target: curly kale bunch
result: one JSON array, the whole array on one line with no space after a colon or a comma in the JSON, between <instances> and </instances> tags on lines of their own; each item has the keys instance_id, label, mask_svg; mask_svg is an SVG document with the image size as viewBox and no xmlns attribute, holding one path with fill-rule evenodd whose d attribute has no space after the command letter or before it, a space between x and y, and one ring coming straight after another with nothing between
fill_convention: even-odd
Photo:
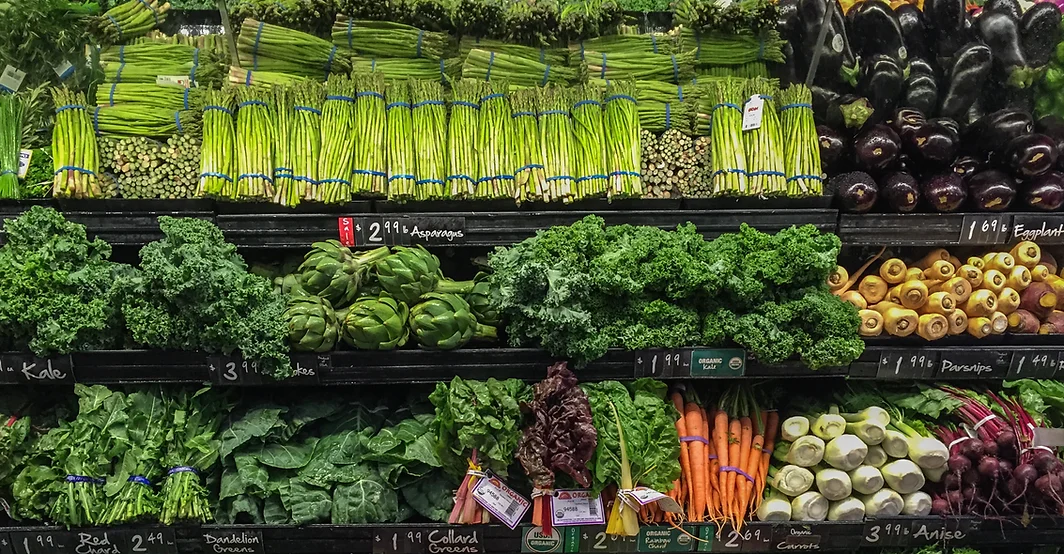
<instances>
[{"instance_id":1,"label":"curly kale bunch","mask_svg":"<svg viewBox=\"0 0 1064 554\"><path fill-rule=\"evenodd\" d=\"M99 239L88 241L84 226L70 222L54 209L34 206L15 220L5 220L6 243L0 250L0 327L3 331L0 344L3 348L28 349L40 356L121 346L121 300L114 283L117 278L132 271L128 266L110 262L111 246Z\"/></svg>"},{"instance_id":2,"label":"curly kale bunch","mask_svg":"<svg viewBox=\"0 0 1064 554\"><path fill-rule=\"evenodd\" d=\"M835 267L841 241L834 235L821 233L812 226L792 227L770 236L743 224L739 231L708 241L689 223L671 232L652 227L624 225L607 227L598 216L588 216L574 225L549 229L511 248L500 248L490 256L492 300L508 323L507 330L513 345L536 345L582 364L602 356L609 347L622 347L630 350L697 345L740 345L768 364L799 357L811 368L847 364L861 353L864 346L857 333L859 322L855 309L831 295L826 286L826 277Z\"/></svg>"},{"instance_id":3,"label":"curly kale bunch","mask_svg":"<svg viewBox=\"0 0 1064 554\"><path fill-rule=\"evenodd\" d=\"M247 360L257 363L261 373L278 378L287 377L290 373L284 314L286 301L273 293L271 283L265 278L252 274L234 246L226 242L221 231L210 222L191 218L179 219L165 216L160 218L160 228L166 237L141 248L141 272L122 281L122 286L127 295L123 311L129 331L136 343L147 347L229 353L239 350Z\"/></svg>"}]
</instances>

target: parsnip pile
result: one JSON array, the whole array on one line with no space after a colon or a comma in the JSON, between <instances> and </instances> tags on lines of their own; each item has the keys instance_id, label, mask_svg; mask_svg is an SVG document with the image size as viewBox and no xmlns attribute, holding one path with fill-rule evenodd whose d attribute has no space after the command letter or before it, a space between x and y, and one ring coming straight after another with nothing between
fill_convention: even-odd
<instances>
[{"instance_id":1,"label":"parsnip pile","mask_svg":"<svg viewBox=\"0 0 1064 554\"><path fill-rule=\"evenodd\" d=\"M945 249L935 249L913 264L906 264L901 258L889 258L881 264L877 274L862 275L882 254L883 250L851 275L840 265L829 278L829 285L834 293L857 307L861 317L860 335L877 336L884 332L890 335L904 337L914 333L927 340L937 340L949 335L969 334L978 338L1007 332L1021 333L1064 334L1064 279L1059 275L1056 260L1032 241L1017 243L1009 252L990 252L981 257L973 256L963 262Z\"/></svg>"}]
</instances>

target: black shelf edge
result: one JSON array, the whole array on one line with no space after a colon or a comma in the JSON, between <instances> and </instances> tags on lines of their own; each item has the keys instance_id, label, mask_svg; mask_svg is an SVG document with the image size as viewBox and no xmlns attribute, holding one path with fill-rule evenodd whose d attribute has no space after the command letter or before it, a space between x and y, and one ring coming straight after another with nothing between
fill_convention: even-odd
<instances>
[{"instance_id":1,"label":"black shelf edge","mask_svg":"<svg viewBox=\"0 0 1064 554\"><path fill-rule=\"evenodd\" d=\"M963 245L981 246L1009 244L1021 240L1033 240L1041 244L1064 244L1064 214L1049 212L1025 212L1003 213L982 212L962 213L867 214L840 214L837 233L845 246L924 246L941 247Z\"/></svg>"}]
</instances>

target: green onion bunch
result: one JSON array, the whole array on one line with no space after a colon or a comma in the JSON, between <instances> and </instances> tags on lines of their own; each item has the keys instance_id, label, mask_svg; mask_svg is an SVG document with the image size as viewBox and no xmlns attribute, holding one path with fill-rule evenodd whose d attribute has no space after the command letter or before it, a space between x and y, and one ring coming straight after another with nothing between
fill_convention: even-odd
<instances>
[{"instance_id":1,"label":"green onion bunch","mask_svg":"<svg viewBox=\"0 0 1064 554\"><path fill-rule=\"evenodd\" d=\"M387 155L386 144L387 122L385 94L385 77L380 73L360 73L355 75L355 83L358 90L355 108L355 135L358 139L355 146L351 179L353 193L358 196L384 197L387 192Z\"/></svg>"},{"instance_id":2,"label":"green onion bunch","mask_svg":"<svg viewBox=\"0 0 1064 554\"><path fill-rule=\"evenodd\" d=\"M702 77L751 79L756 78L768 78L771 74L765 62L749 62L740 65L704 66L696 67L696 79L701 81Z\"/></svg>"},{"instance_id":3,"label":"green onion bunch","mask_svg":"<svg viewBox=\"0 0 1064 554\"><path fill-rule=\"evenodd\" d=\"M291 132L287 137L287 148L291 166L292 184L295 190L292 194L293 200L313 197L312 190L318 186L318 172L321 149L321 133L323 90L322 84L314 82L305 82L292 87L293 117Z\"/></svg>"},{"instance_id":4,"label":"green onion bunch","mask_svg":"<svg viewBox=\"0 0 1064 554\"><path fill-rule=\"evenodd\" d=\"M273 144L273 167L272 171L274 192L273 201L278 204L288 207L294 207L298 205L301 199L294 177L293 162L289 146L295 115L294 104L291 91L286 87L276 87L271 90L271 103L274 109L272 115L273 130L272 134Z\"/></svg>"},{"instance_id":5,"label":"green onion bunch","mask_svg":"<svg viewBox=\"0 0 1064 554\"><path fill-rule=\"evenodd\" d=\"M95 97L96 105L101 107L126 106L140 106L170 111L185 110L197 110L201 107L203 93L208 88L189 88L140 83L113 83L98 85Z\"/></svg>"},{"instance_id":6,"label":"green onion bunch","mask_svg":"<svg viewBox=\"0 0 1064 554\"><path fill-rule=\"evenodd\" d=\"M171 110L138 105L117 105L112 107L100 107L92 108L90 114L92 127L97 136L122 137L135 137L139 136L156 138L167 137L175 134L200 133L200 112L193 110Z\"/></svg>"},{"instance_id":7,"label":"green onion bunch","mask_svg":"<svg viewBox=\"0 0 1064 554\"><path fill-rule=\"evenodd\" d=\"M103 193L97 177L99 161L97 146L91 119L84 94L72 92L64 88L52 89L52 95L56 108L53 130L52 143L54 177L53 182L53 193L54 197L91 198L99 198Z\"/></svg>"},{"instance_id":8,"label":"green onion bunch","mask_svg":"<svg viewBox=\"0 0 1064 554\"><path fill-rule=\"evenodd\" d=\"M746 173L747 169L742 133L743 106L744 96L744 82L732 80L723 80L713 84L712 89L715 102L710 110L711 122L711 165L714 195L749 195L748 181Z\"/></svg>"},{"instance_id":9,"label":"green onion bunch","mask_svg":"<svg viewBox=\"0 0 1064 554\"><path fill-rule=\"evenodd\" d=\"M573 200L574 170L573 162L575 146L573 142L573 128L569 113L571 105L569 89L558 87L545 87L539 89L538 104L538 113L547 195L550 201L560 200L567 203Z\"/></svg>"},{"instance_id":10,"label":"green onion bunch","mask_svg":"<svg viewBox=\"0 0 1064 554\"><path fill-rule=\"evenodd\" d=\"M387 79L399 79L434 80L446 85L460 75L462 65L461 58L450 58L438 61L410 58L363 58L355 57L352 62L354 71L367 73L372 72L381 73Z\"/></svg>"},{"instance_id":11,"label":"green onion bunch","mask_svg":"<svg viewBox=\"0 0 1064 554\"><path fill-rule=\"evenodd\" d=\"M681 51L676 37L671 33L650 33L646 34L628 34L606 35L569 44L570 57L587 62L593 62L597 60L587 57L588 51L610 54L653 54L670 55Z\"/></svg>"},{"instance_id":12,"label":"green onion bunch","mask_svg":"<svg viewBox=\"0 0 1064 554\"><path fill-rule=\"evenodd\" d=\"M480 174L476 187L476 198L487 199L515 198L514 179L511 173L515 167L510 161L513 137L510 128L512 121L512 113L506 93L509 86L505 81L491 81L485 85L484 95L480 100L480 114L475 151L478 155Z\"/></svg>"},{"instance_id":13,"label":"green onion bunch","mask_svg":"<svg viewBox=\"0 0 1064 554\"><path fill-rule=\"evenodd\" d=\"M454 82L447 136L447 147L449 174L446 179L449 195L454 198L470 198L476 194L476 182L480 174L476 149L479 142L478 130L480 117L480 100L485 94L487 84L482 81L464 79Z\"/></svg>"},{"instance_id":14,"label":"green onion bunch","mask_svg":"<svg viewBox=\"0 0 1064 554\"><path fill-rule=\"evenodd\" d=\"M621 80L658 80L677 84L688 83L694 76L694 51L671 54L656 54L641 52L608 53L586 50L583 57L587 67L588 77L612 81ZM580 60L578 55L573 61Z\"/></svg>"},{"instance_id":15,"label":"green onion bunch","mask_svg":"<svg viewBox=\"0 0 1064 554\"><path fill-rule=\"evenodd\" d=\"M787 177L787 196L822 195L823 191L818 135L815 126L812 105L812 94L809 88L803 85L796 84L780 91L778 97L783 154L784 172Z\"/></svg>"},{"instance_id":16,"label":"green onion bunch","mask_svg":"<svg viewBox=\"0 0 1064 554\"><path fill-rule=\"evenodd\" d=\"M347 203L351 197L351 185L352 161L357 139L354 133L355 125L355 84L349 77L333 75L326 84L326 94L322 109L321 134L321 151L318 168L319 187L315 187L315 196L309 199L332 204Z\"/></svg>"},{"instance_id":17,"label":"green onion bunch","mask_svg":"<svg viewBox=\"0 0 1064 554\"><path fill-rule=\"evenodd\" d=\"M649 101L639 98L638 112L641 128L657 133L672 129L676 129L685 134L691 135L696 133L697 107L693 102L681 102L674 100L667 102Z\"/></svg>"},{"instance_id":18,"label":"green onion bunch","mask_svg":"<svg viewBox=\"0 0 1064 554\"><path fill-rule=\"evenodd\" d=\"M95 20L96 29L102 40L109 43L123 43L134 39L145 34L158 27L166 21L166 15L171 5L167 2L161 3L157 0L130 0L113 7Z\"/></svg>"},{"instance_id":19,"label":"green onion bunch","mask_svg":"<svg viewBox=\"0 0 1064 554\"><path fill-rule=\"evenodd\" d=\"M411 81L410 87L412 106L412 123L416 171L416 184L415 197L420 200L444 198L447 173L447 109L443 98L444 94L443 87L438 83L430 81Z\"/></svg>"},{"instance_id":20,"label":"green onion bunch","mask_svg":"<svg viewBox=\"0 0 1064 554\"><path fill-rule=\"evenodd\" d=\"M234 89L214 90L205 91L203 109L202 142L198 196L231 199L236 199L235 173L235 125L234 121L235 101Z\"/></svg>"},{"instance_id":21,"label":"green onion bunch","mask_svg":"<svg viewBox=\"0 0 1064 554\"><path fill-rule=\"evenodd\" d=\"M386 88L387 145L388 173L387 195L389 200L407 200L416 198L415 189L415 164L412 131L412 118L409 85L407 81L392 81Z\"/></svg>"},{"instance_id":22,"label":"green onion bunch","mask_svg":"<svg viewBox=\"0 0 1064 554\"><path fill-rule=\"evenodd\" d=\"M233 85L240 86L272 87L294 85L306 81L307 78L281 72L261 71L254 71L231 65L229 75L229 83Z\"/></svg>"},{"instance_id":23,"label":"green onion bunch","mask_svg":"<svg viewBox=\"0 0 1064 554\"><path fill-rule=\"evenodd\" d=\"M473 48L498 54L505 54L555 66L566 65L568 58L568 53L565 49L557 48L538 48L505 42L497 40L473 37L463 37L459 44L459 54L464 58Z\"/></svg>"},{"instance_id":24,"label":"green onion bunch","mask_svg":"<svg viewBox=\"0 0 1064 554\"><path fill-rule=\"evenodd\" d=\"M743 131L743 135L749 182L749 194L758 196L769 195L781 195L786 193L785 169L783 161L783 148L780 130L780 121L774 97L778 94L778 89L770 80L750 80L746 89L747 103L758 97L762 104L762 116L760 128Z\"/></svg>"},{"instance_id":25,"label":"green onion bunch","mask_svg":"<svg viewBox=\"0 0 1064 554\"><path fill-rule=\"evenodd\" d=\"M515 91L509 95L512 109L513 155L515 186L518 202L538 200L547 201L543 152L541 144L538 117L538 89L528 88Z\"/></svg>"},{"instance_id":26,"label":"green onion bunch","mask_svg":"<svg viewBox=\"0 0 1064 554\"><path fill-rule=\"evenodd\" d=\"M605 156L605 131L603 119L602 88L591 84L574 89L573 103L571 111L574 149L573 153L574 173L576 189L575 196L581 198L605 196L608 181Z\"/></svg>"},{"instance_id":27,"label":"green onion bunch","mask_svg":"<svg viewBox=\"0 0 1064 554\"><path fill-rule=\"evenodd\" d=\"M208 54L198 51L196 47L188 44L175 44L148 41L135 44L102 48L99 54L100 63L106 83L145 83L156 84L159 77L188 78L190 86L218 83L222 78L222 66Z\"/></svg>"},{"instance_id":28,"label":"green onion bunch","mask_svg":"<svg viewBox=\"0 0 1064 554\"><path fill-rule=\"evenodd\" d=\"M339 14L332 28L332 43L364 57L404 58L420 58L434 61L438 61L444 58L451 38L445 33L427 31L400 23L380 21L355 20Z\"/></svg>"},{"instance_id":29,"label":"green onion bunch","mask_svg":"<svg viewBox=\"0 0 1064 554\"><path fill-rule=\"evenodd\" d=\"M0 94L0 199L18 199L21 195L18 174L21 144L21 136L24 107L20 98L12 94Z\"/></svg>"},{"instance_id":30,"label":"green onion bunch","mask_svg":"<svg viewBox=\"0 0 1064 554\"><path fill-rule=\"evenodd\" d=\"M351 70L351 63L345 54L336 46L325 40L306 33L246 18L241 26L237 42L237 48L241 66L256 71L279 72L321 80L326 80L331 74L346 74Z\"/></svg>"},{"instance_id":31,"label":"green onion bunch","mask_svg":"<svg viewBox=\"0 0 1064 554\"><path fill-rule=\"evenodd\" d=\"M486 81L504 80L516 87L544 86L548 84L569 84L583 80L583 66L570 67L543 63L520 56L504 53L497 53L475 47L468 54L462 67L462 77Z\"/></svg>"},{"instance_id":32,"label":"green onion bunch","mask_svg":"<svg viewBox=\"0 0 1064 554\"><path fill-rule=\"evenodd\" d=\"M611 82L607 89L604 104L604 119L607 175L609 179L607 194L609 198L620 197L638 197L643 195L644 188L641 176L641 155L640 132L635 83L623 82Z\"/></svg>"},{"instance_id":33,"label":"green onion bunch","mask_svg":"<svg viewBox=\"0 0 1064 554\"><path fill-rule=\"evenodd\" d=\"M783 63L785 59L783 53L784 42L776 29L766 30L758 34L747 32L735 34L716 32L697 32L689 28L683 28L681 39L684 49L695 51L695 63L699 66L715 66L719 65L734 66L754 62L767 62Z\"/></svg>"},{"instance_id":34,"label":"green onion bunch","mask_svg":"<svg viewBox=\"0 0 1064 554\"><path fill-rule=\"evenodd\" d=\"M263 200L271 198L274 193L272 178L274 170L273 159L273 112L272 99L267 89L260 89L253 87L237 88L236 139L235 143L237 158L236 194L238 199Z\"/></svg>"}]
</instances>

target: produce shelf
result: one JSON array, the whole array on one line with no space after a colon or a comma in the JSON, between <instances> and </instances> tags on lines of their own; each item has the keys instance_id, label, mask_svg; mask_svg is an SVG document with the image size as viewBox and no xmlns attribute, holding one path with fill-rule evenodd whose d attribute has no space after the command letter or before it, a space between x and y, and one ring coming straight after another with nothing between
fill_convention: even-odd
<instances>
[{"instance_id":1,"label":"produce shelf","mask_svg":"<svg viewBox=\"0 0 1064 554\"><path fill-rule=\"evenodd\" d=\"M925 214L840 214L837 232L844 245L851 246L873 245L942 247L960 245L1004 245L1020 240L1032 240L1041 244L1064 244L1064 214L1041 212L1003 213L978 212L973 213Z\"/></svg>"},{"instance_id":2,"label":"produce shelf","mask_svg":"<svg viewBox=\"0 0 1064 554\"><path fill-rule=\"evenodd\" d=\"M512 530L500 525L464 526L424 523L361 525L311 525L302 527L258 525L102 528L69 530L53 527L0 527L0 549L7 554L84 554L90 542L120 554L200 554L345 554L353 552L383 554L562 552L568 553L617 552L780 552L803 550L850 552L857 548L905 548L933 544L993 546L997 545L1022 546L1056 544L1064 539L1064 519L1035 516L1026 526L1011 520L982 520L964 517L932 518L896 518L855 522L776 523L748 522L740 534L728 528L717 537L714 525L686 525L684 529L701 540L696 540L668 527L642 526L638 537L622 538L605 535L605 526L558 527L549 537L528 524Z\"/></svg>"}]
</instances>

